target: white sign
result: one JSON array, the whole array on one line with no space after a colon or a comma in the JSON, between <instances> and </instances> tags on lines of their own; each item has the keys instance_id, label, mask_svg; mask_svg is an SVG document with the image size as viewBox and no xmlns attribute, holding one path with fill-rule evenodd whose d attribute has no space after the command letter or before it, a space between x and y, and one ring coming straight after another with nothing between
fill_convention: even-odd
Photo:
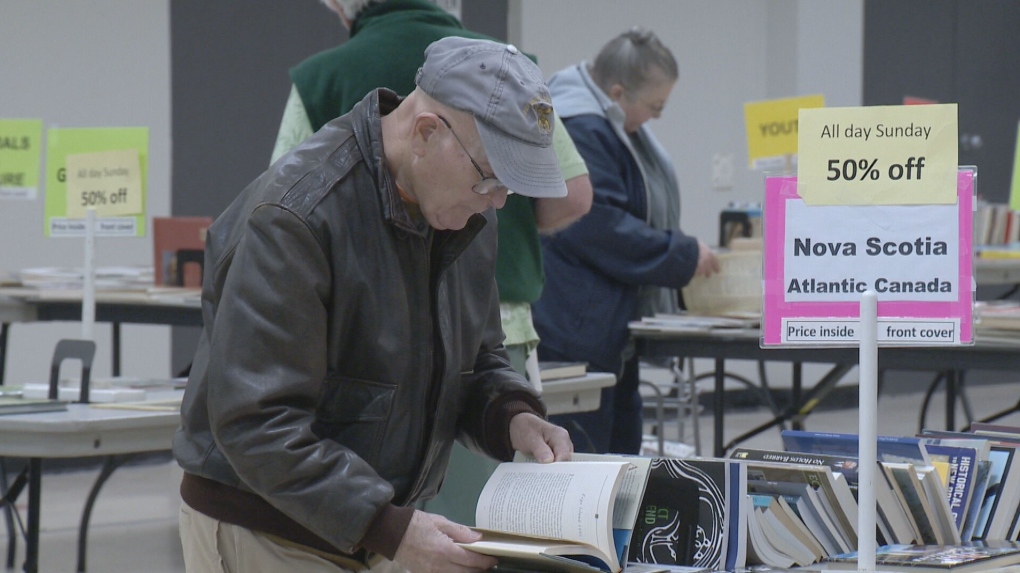
<instances>
[{"instance_id":1,"label":"white sign","mask_svg":"<svg viewBox=\"0 0 1020 573\"><path fill-rule=\"evenodd\" d=\"M877 341L881 344L908 345L931 345L960 344L960 323L959 319L927 320L880 318L877 323L878 327ZM783 320L782 343L787 344L830 344L851 345L859 340L859 321L853 319L799 318Z\"/></svg>"},{"instance_id":2,"label":"white sign","mask_svg":"<svg viewBox=\"0 0 1020 573\"><path fill-rule=\"evenodd\" d=\"M959 298L958 207L954 205L904 206L877 205L848 208L844 206L807 206L802 199L787 201L787 240L784 246L786 300L792 302L858 301L866 289L876 290L881 301L912 301L929 302L952 301ZM839 221L838 229L833 228L832 221Z\"/></svg>"},{"instance_id":3,"label":"white sign","mask_svg":"<svg viewBox=\"0 0 1020 573\"><path fill-rule=\"evenodd\" d=\"M132 237L137 236L136 218L131 217L106 217L96 219L95 235L107 237ZM55 217L49 220L51 237L85 237L85 219L75 219Z\"/></svg>"}]
</instances>

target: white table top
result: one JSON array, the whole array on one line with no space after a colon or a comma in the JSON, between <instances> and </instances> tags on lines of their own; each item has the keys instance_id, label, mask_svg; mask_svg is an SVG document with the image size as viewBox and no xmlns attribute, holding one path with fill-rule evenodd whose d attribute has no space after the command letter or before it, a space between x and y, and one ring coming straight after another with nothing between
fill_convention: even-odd
<instances>
[{"instance_id":1,"label":"white table top","mask_svg":"<svg viewBox=\"0 0 1020 573\"><path fill-rule=\"evenodd\" d=\"M59 458L97 456L167 450L171 449L171 440L180 423L180 411L161 411L109 408L99 405L71 403L66 411L23 414L0 415L0 457L17 457ZM166 392L174 392L181 397L184 391L154 392L153 399L164 400L173 395Z\"/></svg>"},{"instance_id":2,"label":"white table top","mask_svg":"<svg viewBox=\"0 0 1020 573\"><path fill-rule=\"evenodd\" d=\"M613 374L596 372L589 372L584 377L568 378L542 382L542 397L549 415L589 411L595 410L599 408L601 397L601 389L616 384L616 378Z\"/></svg>"},{"instance_id":3,"label":"white table top","mask_svg":"<svg viewBox=\"0 0 1020 573\"><path fill-rule=\"evenodd\" d=\"M23 414L0 415L0 457L17 457L59 458L97 456L167 450L171 449L171 440L180 423L179 411L160 411L127 409L99 404L84 404L70 403L66 411ZM602 388L615 383L615 375L602 373L589 373L583 377L562 379L548 382L543 385L543 397L551 414L590 410L598 408ZM165 400L170 397L183 395L183 390L151 392L151 400Z\"/></svg>"}]
</instances>

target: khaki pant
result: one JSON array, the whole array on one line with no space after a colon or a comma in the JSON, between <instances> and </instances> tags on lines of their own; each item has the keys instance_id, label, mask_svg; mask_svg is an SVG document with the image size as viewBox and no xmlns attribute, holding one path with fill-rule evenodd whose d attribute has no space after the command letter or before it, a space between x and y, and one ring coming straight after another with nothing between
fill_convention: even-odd
<instances>
[{"instance_id":1,"label":"khaki pant","mask_svg":"<svg viewBox=\"0 0 1020 573\"><path fill-rule=\"evenodd\" d=\"M186 570L190 573L352 573L359 570L352 568L347 568L299 547L277 542L265 535L246 528L222 522L207 516L182 503L179 524ZM393 562L377 557L379 563L374 563L370 569L360 569L374 573L404 573L403 569Z\"/></svg>"}]
</instances>

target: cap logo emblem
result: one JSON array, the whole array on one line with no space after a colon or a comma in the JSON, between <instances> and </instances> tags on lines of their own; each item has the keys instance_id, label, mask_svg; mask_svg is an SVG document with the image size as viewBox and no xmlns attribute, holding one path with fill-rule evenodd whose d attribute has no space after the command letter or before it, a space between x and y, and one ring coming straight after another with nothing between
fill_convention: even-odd
<instances>
[{"instance_id":1,"label":"cap logo emblem","mask_svg":"<svg viewBox=\"0 0 1020 573\"><path fill-rule=\"evenodd\" d=\"M547 134L552 132L552 124L551 117L553 110L551 103L547 97L539 95L532 99L524 108L524 113L527 114L532 111L534 112L539 130Z\"/></svg>"}]
</instances>

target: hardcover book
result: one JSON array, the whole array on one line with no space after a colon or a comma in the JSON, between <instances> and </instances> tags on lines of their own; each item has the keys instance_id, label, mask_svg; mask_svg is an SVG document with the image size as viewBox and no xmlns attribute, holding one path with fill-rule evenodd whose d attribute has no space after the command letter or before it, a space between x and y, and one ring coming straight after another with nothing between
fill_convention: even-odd
<instances>
[{"instance_id":1,"label":"hardcover book","mask_svg":"<svg viewBox=\"0 0 1020 573\"><path fill-rule=\"evenodd\" d=\"M202 287L202 263L200 256L205 247L206 232L213 222L211 217L153 217L154 281L155 286L176 286L194 288Z\"/></svg>"}]
</instances>

